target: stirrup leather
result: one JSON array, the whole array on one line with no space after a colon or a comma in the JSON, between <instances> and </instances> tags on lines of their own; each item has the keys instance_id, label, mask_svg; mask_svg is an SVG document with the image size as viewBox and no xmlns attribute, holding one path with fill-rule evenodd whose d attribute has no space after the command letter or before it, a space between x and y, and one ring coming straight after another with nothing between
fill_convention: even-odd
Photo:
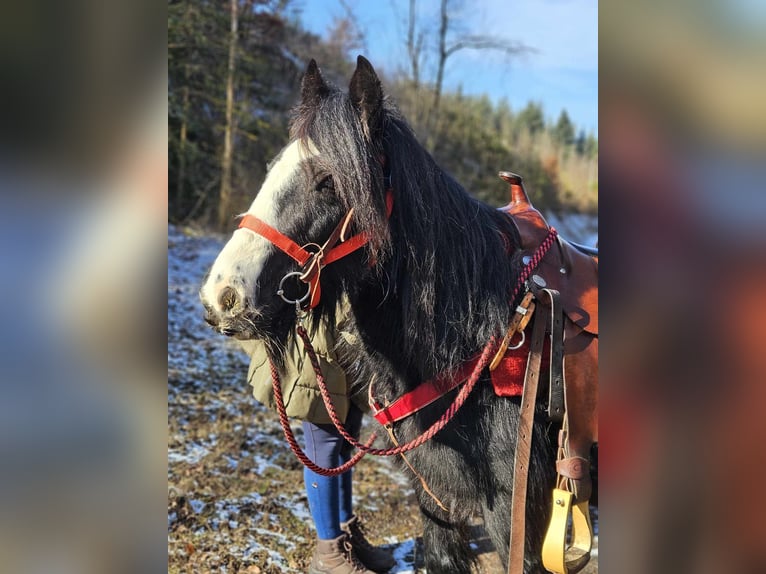
<instances>
[{"instance_id":1,"label":"stirrup leather","mask_svg":"<svg viewBox=\"0 0 766 574\"><path fill-rule=\"evenodd\" d=\"M559 444L556 467L558 476L556 486L553 490L553 499L551 519L544 540L542 550L543 566L552 574L573 574L579 571L589 562L592 545L593 535L589 512L589 497L590 489L582 489L582 481L588 478L590 464L588 460L578 456L570 456L569 441L569 423L565 408L563 424L558 437ZM570 533L570 543L567 547L567 537Z\"/></svg>"}]
</instances>

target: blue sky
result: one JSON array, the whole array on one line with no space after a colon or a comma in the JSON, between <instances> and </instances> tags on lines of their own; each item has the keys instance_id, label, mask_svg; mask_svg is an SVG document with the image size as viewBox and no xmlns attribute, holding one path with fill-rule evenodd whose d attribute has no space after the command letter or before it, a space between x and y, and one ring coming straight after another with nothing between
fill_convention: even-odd
<instances>
[{"instance_id":1,"label":"blue sky","mask_svg":"<svg viewBox=\"0 0 766 574\"><path fill-rule=\"evenodd\" d=\"M547 117L555 121L562 109L566 109L574 123L587 132L598 134L598 2L594 0L508 0L452 1L458 6L450 20L465 34L492 35L529 46L534 52L509 59L495 52L465 50L456 52L448 61L445 73L445 85L452 89L462 84L464 93L480 94L485 92L495 101L506 96L513 110L519 110L530 100L542 102ZM392 72L403 68L407 61L405 48L406 22L409 6L408 0L347 0L367 38L365 54L375 66ZM345 13L339 0L304 0L296 4L302 9L301 20L306 28L320 35L325 35L334 17ZM434 54L438 27L439 0L418 0L418 16L424 32L430 35ZM426 78L433 78L427 67Z\"/></svg>"}]
</instances>

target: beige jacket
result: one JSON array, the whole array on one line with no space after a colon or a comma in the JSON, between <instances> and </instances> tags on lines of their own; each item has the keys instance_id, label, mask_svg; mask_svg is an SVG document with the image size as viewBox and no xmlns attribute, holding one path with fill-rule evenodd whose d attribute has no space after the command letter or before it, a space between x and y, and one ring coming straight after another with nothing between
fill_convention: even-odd
<instances>
[{"instance_id":1,"label":"beige jacket","mask_svg":"<svg viewBox=\"0 0 766 574\"><path fill-rule=\"evenodd\" d=\"M288 416L319 424L332 423L322 400L315 373L300 337L294 331L289 336L284 366L280 374L283 395ZM346 375L336 360L335 347L338 336L351 336L345 333L341 334L323 318L313 335L310 321L306 325L307 331L312 334L311 341L318 357L323 375L332 399L333 405L341 420L345 421L350 405L348 394ZM247 381L252 386L255 399L268 407L276 410L269 363L264 344L260 341L248 341L242 343L251 358ZM368 407L361 400L354 401L365 411Z\"/></svg>"}]
</instances>

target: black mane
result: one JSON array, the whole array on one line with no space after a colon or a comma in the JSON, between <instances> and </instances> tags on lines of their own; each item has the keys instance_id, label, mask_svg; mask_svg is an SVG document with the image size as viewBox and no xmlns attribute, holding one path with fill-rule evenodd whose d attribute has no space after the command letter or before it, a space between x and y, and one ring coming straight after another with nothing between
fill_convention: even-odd
<instances>
[{"instance_id":1,"label":"black mane","mask_svg":"<svg viewBox=\"0 0 766 574\"><path fill-rule=\"evenodd\" d=\"M334 175L336 190L347 208L353 207L356 228L371 235L371 256L377 263L375 276L367 283L365 293L358 294L356 309L370 314L370 319L395 323L390 332L402 333L398 341L377 341L402 359L401 369L414 384L437 373L454 368L482 348L492 335L498 335L509 322L512 286L519 272L518 252L519 238L515 227L505 215L471 197L461 185L442 169L419 143L406 121L390 101L384 100L378 131L366 134L355 107L347 95L328 85L326 95L313 105L303 104L295 109L291 137L311 140L319 149L327 170ZM389 221L385 214L384 170L389 169L395 204Z\"/></svg>"}]
</instances>

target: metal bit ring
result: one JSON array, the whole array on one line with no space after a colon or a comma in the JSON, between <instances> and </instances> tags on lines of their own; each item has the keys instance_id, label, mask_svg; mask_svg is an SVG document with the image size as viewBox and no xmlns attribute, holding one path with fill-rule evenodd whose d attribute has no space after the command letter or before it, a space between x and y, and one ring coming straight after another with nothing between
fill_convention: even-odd
<instances>
[{"instance_id":1,"label":"metal bit ring","mask_svg":"<svg viewBox=\"0 0 766 574\"><path fill-rule=\"evenodd\" d=\"M306 282L307 291L305 295L299 299L288 299L285 295L283 285L286 280L294 276L299 278L302 276L302 272L294 271L286 274L281 280L278 288L277 295L287 303L296 305L297 308L303 303L307 301L311 293L311 286Z\"/></svg>"}]
</instances>

